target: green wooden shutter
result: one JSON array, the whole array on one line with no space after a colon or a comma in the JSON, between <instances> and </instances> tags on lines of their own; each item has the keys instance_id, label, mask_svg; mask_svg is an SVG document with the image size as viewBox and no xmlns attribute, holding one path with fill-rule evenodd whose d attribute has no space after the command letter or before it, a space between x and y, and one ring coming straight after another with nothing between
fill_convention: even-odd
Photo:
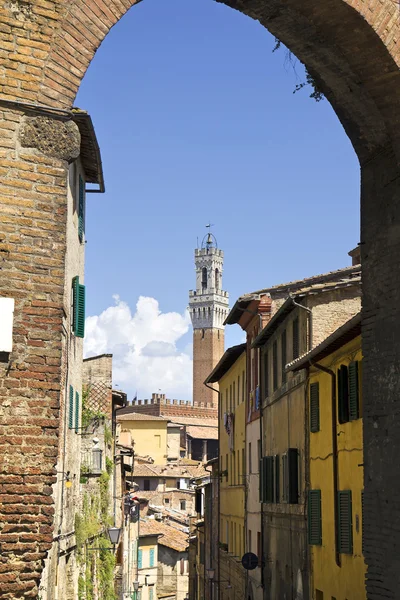
<instances>
[{"instance_id":1,"label":"green wooden shutter","mask_svg":"<svg viewBox=\"0 0 400 600\"><path fill-rule=\"evenodd\" d=\"M274 459L272 456L264 457L264 481L265 487L264 502L268 503L272 503L274 499Z\"/></svg>"},{"instance_id":2,"label":"green wooden shutter","mask_svg":"<svg viewBox=\"0 0 400 600\"><path fill-rule=\"evenodd\" d=\"M299 321L298 317L294 319L292 326L292 344L293 356L293 360L299 357Z\"/></svg>"},{"instance_id":3,"label":"green wooden shutter","mask_svg":"<svg viewBox=\"0 0 400 600\"><path fill-rule=\"evenodd\" d=\"M142 568L142 551L140 548L138 551L138 567L139 569Z\"/></svg>"},{"instance_id":4,"label":"green wooden shutter","mask_svg":"<svg viewBox=\"0 0 400 600\"><path fill-rule=\"evenodd\" d=\"M308 495L308 543L311 545L321 545L322 541L321 496L321 490L309 490Z\"/></svg>"},{"instance_id":5,"label":"green wooden shutter","mask_svg":"<svg viewBox=\"0 0 400 600\"><path fill-rule=\"evenodd\" d=\"M74 403L74 391L72 386L70 384L69 389L69 404L68 421L68 425L71 430L73 427L73 419L74 411L73 413Z\"/></svg>"},{"instance_id":6,"label":"green wooden shutter","mask_svg":"<svg viewBox=\"0 0 400 600\"><path fill-rule=\"evenodd\" d=\"M288 502L292 504L297 504L299 495L298 478L298 450L295 448L288 448L288 466L289 488L289 493Z\"/></svg>"},{"instance_id":7,"label":"green wooden shutter","mask_svg":"<svg viewBox=\"0 0 400 600\"><path fill-rule=\"evenodd\" d=\"M79 239L82 243L85 229L85 194L84 183L83 178L79 174L79 192L78 215L78 231Z\"/></svg>"},{"instance_id":8,"label":"green wooden shutter","mask_svg":"<svg viewBox=\"0 0 400 600\"><path fill-rule=\"evenodd\" d=\"M353 547L352 530L352 504L351 491L349 490L338 492L338 536L339 552L341 553L352 554Z\"/></svg>"},{"instance_id":9,"label":"green wooden shutter","mask_svg":"<svg viewBox=\"0 0 400 600\"><path fill-rule=\"evenodd\" d=\"M150 565L148 566L153 567L154 565L154 557L155 553L154 548L151 548L150 551Z\"/></svg>"},{"instance_id":10,"label":"green wooden shutter","mask_svg":"<svg viewBox=\"0 0 400 600\"><path fill-rule=\"evenodd\" d=\"M348 370L345 365L341 365L338 371L337 384L338 382L338 417L339 423L344 423L349 421L349 413L348 390Z\"/></svg>"},{"instance_id":11,"label":"green wooden shutter","mask_svg":"<svg viewBox=\"0 0 400 600\"><path fill-rule=\"evenodd\" d=\"M310 432L318 432L320 429L320 420L319 397L319 383L315 382L310 385Z\"/></svg>"},{"instance_id":12,"label":"green wooden shutter","mask_svg":"<svg viewBox=\"0 0 400 600\"><path fill-rule=\"evenodd\" d=\"M362 542L362 552L364 556L364 489L361 493L361 522Z\"/></svg>"},{"instance_id":13,"label":"green wooden shutter","mask_svg":"<svg viewBox=\"0 0 400 600\"><path fill-rule=\"evenodd\" d=\"M263 361L263 375L264 389L263 394L265 400L268 397L269 393L269 354L268 350L265 350L263 356L264 360Z\"/></svg>"},{"instance_id":14,"label":"green wooden shutter","mask_svg":"<svg viewBox=\"0 0 400 600\"><path fill-rule=\"evenodd\" d=\"M85 333L85 286L79 283L79 278L78 276L73 279L73 331L77 337L83 338Z\"/></svg>"},{"instance_id":15,"label":"green wooden shutter","mask_svg":"<svg viewBox=\"0 0 400 600\"><path fill-rule=\"evenodd\" d=\"M264 496L263 469L263 461L264 460L260 459L259 464L259 502L263 502L264 499L263 494Z\"/></svg>"},{"instance_id":16,"label":"green wooden shutter","mask_svg":"<svg viewBox=\"0 0 400 600\"><path fill-rule=\"evenodd\" d=\"M349 403L349 418L351 421L359 418L359 395L358 372L358 361L354 361L349 364L348 369L348 381Z\"/></svg>"},{"instance_id":17,"label":"green wooden shutter","mask_svg":"<svg viewBox=\"0 0 400 600\"><path fill-rule=\"evenodd\" d=\"M280 501L280 459L279 455L274 456L275 477L275 503L279 503Z\"/></svg>"},{"instance_id":18,"label":"green wooden shutter","mask_svg":"<svg viewBox=\"0 0 400 600\"><path fill-rule=\"evenodd\" d=\"M79 428L79 424L80 404L80 396L78 392L76 392L75 397L75 432L78 432Z\"/></svg>"},{"instance_id":19,"label":"green wooden shutter","mask_svg":"<svg viewBox=\"0 0 400 600\"><path fill-rule=\"evenodd\" d=\"M285 368L287 361L287 344L286 331L285 329L282 333L281 340L281 367L282 379L282 383L285 383L287 378L285 370Z\"/></svg>"},{"instance_id":20,"label":"green wooden shutter","mask_svg":"<svg viewBox=\"0 0 400 600\"><path fill-rule=\"evenodd\" d=\"M277 342L276 340L273 344L273 355L272 359L273 365L272 363L273 370L273 374L272 372L273 378L273 390L275 391L278 387L278 357Z\"/></svg>"}]
</instances>

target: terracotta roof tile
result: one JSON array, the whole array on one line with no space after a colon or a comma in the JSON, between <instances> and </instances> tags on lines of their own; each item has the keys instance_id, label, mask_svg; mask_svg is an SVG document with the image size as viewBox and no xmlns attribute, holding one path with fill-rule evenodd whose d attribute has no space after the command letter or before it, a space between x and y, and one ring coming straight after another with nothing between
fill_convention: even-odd
<instances>
[{"instance_id":1,"label":"terracotta roof tile","mask_svg":"<svg viewBox=\"0 0 400 600\"><path fill-rule=\"evenodd\" d=\"M158 535L163 536L158 539L158 544L171 548L179 552L185 552L188 547L188 534L169 525L163 522L153 519L141 520L140 521L140 536L151 535Z\"/></svg>"},{"instance_id":2,"label":"terracotta roof tile","mask_svg":"<svg viewBox=\"0 0 400 600\"><path fill-rule=\"evenodd\" d=\"M219 428L215 427L190 426L186 427L186 432L190 437L198 439L205 439L218 440L218 429Z\"/></svg>"},{"instance_id":3,"label":"terracotta roof tile","mask_svg":"<svg viewBox=\"0 0 400 600\"><path fill-rule=\"evenodd\" d=\"M155 416L139 413L130 412L132 413L128 413L117 415L117 421L169 421L172 420L165 417Z\"/></svg>"}]
</instances>

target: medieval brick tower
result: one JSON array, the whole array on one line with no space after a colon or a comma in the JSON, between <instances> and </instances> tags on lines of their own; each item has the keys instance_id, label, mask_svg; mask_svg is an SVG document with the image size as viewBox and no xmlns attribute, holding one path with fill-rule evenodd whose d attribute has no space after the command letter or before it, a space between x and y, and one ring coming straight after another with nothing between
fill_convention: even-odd
<instances>
[{"instance_id":1,"label":"medieval brick tower","mask_svg":"<svg viewBox=\"0 0 400 600\"><path fill-rule=\"evenodd\" d=\"M189 308L193 329L193 401L198 404L204 403L204 406L217 408L218 395L204 386L204 382L224 353L224 321L228 313L229 294L222 290L223 250L218 249L216 238L209 232L203 239L201 248L195 250L196 290L189 291Z\"/></svg>"}]
</instances>

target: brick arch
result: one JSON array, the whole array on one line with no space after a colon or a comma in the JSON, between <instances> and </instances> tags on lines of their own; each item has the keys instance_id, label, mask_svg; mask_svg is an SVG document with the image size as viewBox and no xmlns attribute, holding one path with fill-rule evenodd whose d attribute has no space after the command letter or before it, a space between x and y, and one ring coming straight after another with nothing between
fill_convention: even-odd
<instances>
[{"instance_id":1,"label":"brick arch","mask_svg":"<svg viewBox=\"0 0 400 600\"><path fill-rule=\"evenodd\" d=\"M283 3L279 0L225 0L225 4L258 21L282 41L304 62L316 77L343 125L360 159L365 159L375 150L391 142L397 151L399 128L397 116L400 107L400 75L399 70L400 52L395 41L398 37L400 21L398 8L394 0L376 0L371 2L356 0L287 0ZM83 77L97 49L111 28L136 2L132 0L90 0L76 0L61 16L51 41L38 96L39 102L66 107L71 106Z\"/></svg>"},{"instance_id":2,"label":"brick arch","mask_svg":"<svg viewBox=\"0 0 400 600\"><path fill-rule=\"evenodd\" d=\"M364 434L365 464L365 553L370 569L367 582L369 600L397 597L400 581L397 556L400 536L391 525L400 519L400 481L397 464L400 451L400 418L393 418L398 412L400 381L392 365L400 365L400 202L399 141L400 137L399 12L397 1L386 0L227 0L225 4L259 21L289 47L315 74L354 146L361 164L361 232L363 271ZM54 509L51 498L59 430L60 391L64 374L61 361L66 209L65 163L39 152L22 150L17 139L25 115L8 106L0 117L1 168L0 189L1 202L6 208L0 222L1 264L0 295L16 299L14 361L9 371L1 371L0 396L8 401L1 404L0 469L0 511L2 555L17 553L20 560L0 565L0 598L36 597L42 562L51 545ZM0 7L0 97L70 108L91 59L112 26L133 6L132 0L4 0ZM38 329L46 333L39 341ZM32 515L39 514L39 518L32 524Z\"/></svg>"}]
</instances>

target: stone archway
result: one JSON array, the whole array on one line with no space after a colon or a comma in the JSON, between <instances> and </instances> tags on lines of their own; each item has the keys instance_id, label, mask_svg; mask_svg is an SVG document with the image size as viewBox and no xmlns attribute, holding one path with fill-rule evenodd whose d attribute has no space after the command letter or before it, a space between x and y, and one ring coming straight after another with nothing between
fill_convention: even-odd
<instances>
[{"instance_id":1,"label":"stone archway","mask_svg":"<svg viewBox=\"0 0 400 600\"><path fill-rule=\"evenodd\" d=\"M0 433L1 538L3 561L0 572L1 597L35 597L43 560L53 540L53 511L52 494L60 428L59 417L65 371L63 332L64 257L66 250L66 162L76 156L76 133L67 113L51 113L33 123L29 143L26 136L27 117L33 117L26 103L43 104L62 110L70 109L87 67L108 31L135 2L131 0L3 0L0 9L0 108L0 189L2 209L0 232L0 295L16 299L12 361L0 364ZM365 459L365 555L369 567L367 583L368 599L395 598L400 582L396 553L400 536L397 532L399 478L397 464L400 443L399 382L396 365L400 362L399 328L400 304L400 147L399 7L393 0L227 0L225 4L257 20L279 38L308 66L335 110L356 151L361 165L361 241L363 267L364 437ZM17 556L16 574L24 570L24 577L9 577L7 559ZM41 525L32 525L32 514Z\"/></svg>"}]
</instances>

